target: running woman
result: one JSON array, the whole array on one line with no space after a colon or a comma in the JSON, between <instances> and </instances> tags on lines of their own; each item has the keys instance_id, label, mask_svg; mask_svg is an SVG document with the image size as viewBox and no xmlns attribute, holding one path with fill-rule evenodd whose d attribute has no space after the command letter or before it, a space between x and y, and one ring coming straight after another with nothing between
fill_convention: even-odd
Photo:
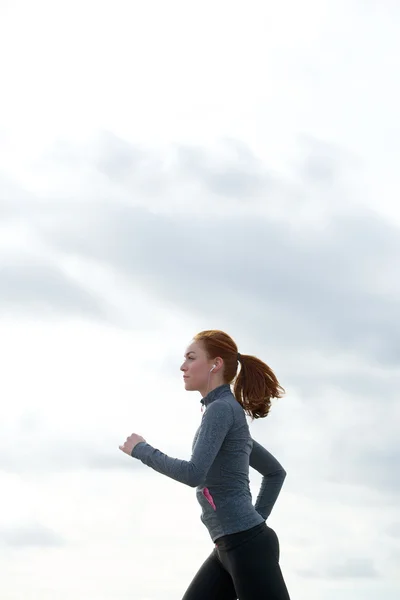
<instances>
[{"instance_id":1,"label":"running woman","mask_svg":"<svg viewBox=\"0 0 400 600\"><path fill-rule=\"evenodd\" d=\"M197 334L186 350L185 359L181 367L186 390L201 392L202 421L193 439L191 460L187 461L170 457L148 444L144 438L133 432L119 449L160 473L194 488L202 511L201 518L214 544L214 548L194 577L182 600L290 600L279 564L279 543L276 533L266 523L282 487L286 473L278 461L261 445L251 438L246 415L254 419L267 417L273 398L280 398L284 392L271 368L255 356L239 354L236 344L230 336L220 330L208 330ZM260 491L253 507L249 483L249 465L263 475Z\"/></svg>"}]
</instances>

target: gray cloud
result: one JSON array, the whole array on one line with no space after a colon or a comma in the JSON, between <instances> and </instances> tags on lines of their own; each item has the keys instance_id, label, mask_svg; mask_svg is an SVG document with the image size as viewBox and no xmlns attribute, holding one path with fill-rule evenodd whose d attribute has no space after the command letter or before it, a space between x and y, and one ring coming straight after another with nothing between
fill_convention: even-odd
<instances>
[{"instance_id":1,"label":"gray cloud","mask_svg":"<svg viewBox=\"0 0 400 600\"><path fill-rule=\"evenodd\" d=\"M41 425L41 421L32 417L26 420L21 419L11 424L3 424L3 431L0 427L0 470L7 473L31 474L50 474L74 471L91 470L99 470L103 471L112 470L131 471L140 467L139 462L131 459L118 448L121 441L105 434L101 438L83 442L83 432L77 439L73 437L69 438L65 435L56 435L46 427ZM14 447L9 440L23 438L26 442L22 445Z\"/></svg>"},{"instance_id":2,"label":"gray cloud","mask_svg":"<svg viewBox=\"0 0 400 600\"><path fill-rule=\"evenodd\" d=\"M302 151L301 157L294 166L296 170L308 186L316 184L327 188L333 185L335 189L338 182L342 180L344 176L352 172L353 169L361 166L359 159L347 150L334 144L308 135L302 134L298 139Z\"/></svg>"},{"instance_id":3,"label":"gray cloud","mask_svg":"<svg viewBox=\"0 0 400 600\"><path fill-rule=\"evenodd\" d=\"M339 482L355 482L397 492L391 472L398 455L395 438L384 418L377 427L373 415L375 397L384 395L388 408L394 404L393 387L397 386L400 354L400 326L398 315L400 292L396 276L400 253L400 239L397 230L372 212L360 208L327 214L319 226L304 221L299 227L288 221L253 215L244 216L232 210L223 217L212 211L174 214L147 209L112 200L112 186L109 201L60 208L60 213L44 203L32 223L44 243L59 255L71 255L92 260L124 274L133 286L146 288L177 311L186 312L203 319L206 314L213 327L222 321L247 337L256 338L296 366L287 369L284 383L299 388L312 406L308 418L322 430L329 428L330 437L320 442L329 465L324 476ZM289 191L285 182L275 181L246 148L231 142L221 159L208 158L203 148L178 147L168 175L162 175L170 188L180 193L185 180L200 183L210 194L232 198L232 207L239 206L247 198L265 193L272 205L287 193L289 207L305 192L305 188ZM79 158L125 188L126 193L142 190L142 183L160 174L157 168L159 158L107 135L90 158ZM342 169L339 150L310 141L299 173L308 184L312 181L332 192ZM368 409L372 417L358 426L356 413L347 420L330 422L345 405L339 402L328 408L323 405L324 393L334 386L352 394L353 399L365 397L364 405L359 404L360 415ZM95 300L81 290L78 298L55 277L53 298L64 311L75 302L103 318L100 300ZM22 284L27 283L27 299L46 289L45 276L39 269L37 280L25 271L18 288L10 271L4 290L5 296L22 298ZM65 458L67 465L85 465L90 468L107 465L121 468L116 457L97 455L78 449ZM331 356L358 356L363 367L322 372L309 357L315 353L328 365ZM63 463L63 457L57 455L49 469ZM315 419L315 408L326 413ZM375 442L374 432L385 441ZM364 452L369 443L368 457Z\"/></svg>"},{"instance_id":4,"label":"gray cloud","mask_svg":"<svg viewBox=\"0 0 400 600\"><path fill-rule=\"evenodd\" d=\"M197 313L212 309L216 319L226 313L226 305L233 307L232 316L240 310L244 328L251 324L275 343L334 347L343 351L352 351L384 363L398 364L400 359L400 324L397 318L400 296L396 293L384 293L374 285L374 280L380 280L384 271L394 278L397 258L400 254L400 241L396 230L365 211L351 217L333 217L323 232L298 233L283 225L252 217L198 218L173 217L152 214L140 208L111 207L102 211L98 210L89 222L84 220L69 227L62 224L48 232L42 227L42 235L60 251L78 253L107 263L124 271L129 278L138 284L152 288L154 292L182 309Z\"/></svg>"},{"instance_id":5,"label":"gray cloud","mask_svg":"<svg viewBox=\"0 0 400 600\"><path fill-rule=\"evenodd\" d=\"M72 471L91 470L112 470L131 471L139 466L138 461L131 460L118 449L118 445L114 445L104 449L84 447L80 442L70 442L48 443L42 439L39 449L31 449L28 456L16 451L12 454L4 455L0 458L0 471L23 474L44 473L48 474Z\"/></svg>"},{"instance_id":6,"label":"gray cloud","mask_svg":"<svg viewBox=\"0 0 400 600\"><path fill-rule=\"evenodd\" d=\"M397 474L400 457L400 448L397 443L395 435L388 435L386 424L377 429L381 433L377 441L373 423L369 429L361 428L357 431L353 424L354 433L352 437L342 437L331 442L332 452L335 456L335 466L330 468L330 477L337 481L347 481L365 485L377 491L385 492L389 491L398 496L400 492L400 482Z\"/></svg>"},{"instance_id":7,"label":"gray cloud","mask_svg":"<svg viewBox=\"0 0 400 600\"><path fill-rule=\"evenodd\" d=\"M143 170L150 159L156 157L147 156L144 149L130 143L109 132L104 132L99 138L99 143L97 147L97 154L94 159L94 166L112 180L119 182L125 178L129 178L132 173L138 174Z\"/></svg>"},{"instance_id":8,"label":"gray cloud","mask_svg":"<svg viewBox=\"0 0 400 600\"><path fill-rule=\"evenodd\" d=\"M48 164L55 163L62 164L69 167L73 167L75 170L86 169L95 169L110 179L120 182L129 177L132 172L138 171L144 166L151 156L147 156L145 149L141 147L134 145L123 139L108 131L103 131L91 142L78 147L64 140L58 140L53 147L51 152L47 152L45 156Z\"/></svg>"},{"instance_id":9,"label":"gray cloud","mask_svg":"<svg viewBox=\"0 0 400 600\"><path fill-rule=\"evenodd\" d=\"M218 161L210 155L206 148L189 146L180 146L177 150L178 163L180 176L189 177L198 181L210 192L216 195L238 198L242 201L269 190L273 186L274 180L265 167L250 150L248 146L234 139L227 139L220 149L222 156Z\"/></svg>"},{"instance_id":10,"label":"gray cloud","mask_svg":"<svg viewBox=\"0 0 400 600\"><path fill-rule=\"evenodd\" d=\"M54 264L47 264L38 260L26 259L6 264L0 262L0 302L14 312L18 310L27 310L51 315L55 311L66 313L78 313L104 320L108 319L107 311L104 302L87 291L73 281Z\"/></svg>"},{"instance_id":11,"label":"gray cloud","mask_svg":"<svg viewBox=\"0 0 400 600\"><path fill-rule=\"evenodd\" d=\"M15 548L38 547L59 547L64 545L65 541L58 533L51 529L46 527L39 523L29 524L31 525L0 529L0 543L6 546Z\"/></svg>"},{"instance_id":12,"label":"gray cloud","mask_svg":"<svg viewBox=\"0 0 400 600\"><path fill-rule=\"evenodd\" d=\"M370 558L346 558L339 562L335 562L326 566L320 566L314 569L298 569L298 574L306 578L329 579L356 579L367 578L367 579L380 577L373 562Z\"/></svg>"},{"instance_id":13,"label":"gray cloud","mask_svg":"<svg viewBox=\"0 0 400 600\"><path fill-rule=\"evenodd\" d=\"M27 216L27 210L31 207L35 206L35 203L39 201L34 195L15 182L12 178L8 176L0 170L0 215L2 222L7 218L16 216L23 219Z\"/></svg>"},{"instance_id":14,"label":"gray cloud","mask_svg":"<svg viewBox=\"0 0 400 600\"><path fill-rule=\"evenodd\" d=\"M372 559L366 558L355 558L353 559L348 559L338 564L334 564L327 569L327 575L336 578L374 578L379 576Z\"/></svg>"},{"instance_id":15,"label":"gray cloud","mask_svg":"<svg viewBox=\"0 0 400 600\"><path fill-rule=\"evenodd\" d=\"M400 539L400 522L395 522L386 528L386 534L393 538L398 539Z\"/></svg>"}]
</instances>

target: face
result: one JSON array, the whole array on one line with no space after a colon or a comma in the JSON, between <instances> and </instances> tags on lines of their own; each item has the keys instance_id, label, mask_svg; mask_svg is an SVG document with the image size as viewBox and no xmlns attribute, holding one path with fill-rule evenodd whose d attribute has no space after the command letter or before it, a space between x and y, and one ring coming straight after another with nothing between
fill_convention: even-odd
<instances>
[{"instance_id":1,"label":"face","mask_svg":"<svg viewBox=\"0 0 400 600\"><path fill-rule=\"evenodd\" d=\"M209 359L201 343L199 342L192 342L185 351L185 359L179 370L182 371L186 390L191 391L199 391L203 389L207 386L211 367L212 367L213 361Z\"/></svg>"}]
</instances>

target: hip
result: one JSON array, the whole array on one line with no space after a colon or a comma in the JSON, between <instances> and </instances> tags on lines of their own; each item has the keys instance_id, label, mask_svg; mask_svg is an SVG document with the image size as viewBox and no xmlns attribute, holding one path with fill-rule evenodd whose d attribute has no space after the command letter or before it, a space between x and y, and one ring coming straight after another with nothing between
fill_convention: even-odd
<instances>
[{"instance_id":1,"label":"hip","mask_svg":"<svg viewBox=\"0 0 400 600\"><path fill-rule=\"evenodd\" d=\"M264 522L248 529L235 533L222 536L215 540L215 550L220 557L234 551L241 554L251 552L266 552L275 558L279 562L279 541L276 532Z\"/></svg>"}]
</instances>

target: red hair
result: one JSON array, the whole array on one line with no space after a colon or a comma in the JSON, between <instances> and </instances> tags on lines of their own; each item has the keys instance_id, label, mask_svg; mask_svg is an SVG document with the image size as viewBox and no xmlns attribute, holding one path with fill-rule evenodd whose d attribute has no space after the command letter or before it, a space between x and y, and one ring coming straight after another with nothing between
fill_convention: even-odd
<instances>
[{"instance_id":1,"label":"red hair","mask_svg":"<svg viewBox=\"0 0 400 600\"><path fill-rule=\"evenodd\" d=\"M242 406L246 414L254 419L266 417L270 410L272 398L281 398L286 391L280 385L272 369L258 358L250 355L240 355L241 368L238 373L238 351L237 346L233 339L224 332L217 330L207 330L199 333L194 337L194 341L202 343L209 359L222 358L224 362L224 383L231 384L235 379L233 392L236 399Z\"/></svg>"}]
</instances>

